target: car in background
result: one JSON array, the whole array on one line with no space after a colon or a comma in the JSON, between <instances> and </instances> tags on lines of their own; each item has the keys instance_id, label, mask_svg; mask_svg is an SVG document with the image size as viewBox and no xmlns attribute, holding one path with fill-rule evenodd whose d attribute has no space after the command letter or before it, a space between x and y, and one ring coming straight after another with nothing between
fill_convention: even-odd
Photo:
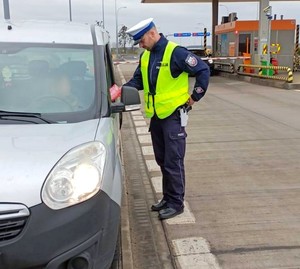
<instances>
[{"instance_id":1,"label":"car in background","mask_svg":"<svg viewBox=\"0 0 300 269\"><path fill-rule=\"evenodd\" d=\"M121 204L123 180L121 153L120 118L122 112L140 109L140 99L138 91L131 87L122 87L120 99L112 99L110 90L115 82L108 32L97 24L51 21L7 21L0 22L0 143L1 160L0 167L0 269L107 269L112 267L118 248L121 214ZM58 84L63 74L64 79Z\"/></svg>"},{"instance_id":2,"label":"car in background","mask_svg":"<svg viewBox=\"0 0 300 269\"><path fill-rule=\"evenodd\" d=\"M201 46L187 46L186 48L191 52L196 55L198 56L209 66L210 70L210 74L212 77L215 73L214 65L214 61L211 56L212 56L211 50L210 49L206 49L206 50Z\"/></svg>"}]
</instances>

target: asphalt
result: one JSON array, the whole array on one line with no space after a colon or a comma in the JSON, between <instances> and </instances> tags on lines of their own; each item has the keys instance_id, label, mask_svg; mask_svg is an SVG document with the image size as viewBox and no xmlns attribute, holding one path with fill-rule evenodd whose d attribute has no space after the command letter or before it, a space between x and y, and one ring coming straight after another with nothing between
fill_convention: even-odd
<instances>
[{"instance_id":1,"label":"asphalt","mask_svg":"<svg viewBox=\"0 0 300 269\"><path fill-rule=\"evenodd\" d=\"M220 77L212 77L208 93L200 103L195 105L189 117L186 160L186 201L184 214L169 220L159 221L156 212L150 212L150 206L161 198L161 174L155 162L148 130L149 120L144 117L143 110L124 114L122 133L124 170L126 177L124 188L122 212L122 257L123 269L177 268L182 269L300 269L300 198L299 194L300 154L300 93L296 90L300 81L297 73L292 84L287 88L283 82L264 80L257 84L256 80L231 76L224 74ZM117 68L121 75L118 85L133 74L134 66L121 64Z\"/></svg>"}]
</instances>

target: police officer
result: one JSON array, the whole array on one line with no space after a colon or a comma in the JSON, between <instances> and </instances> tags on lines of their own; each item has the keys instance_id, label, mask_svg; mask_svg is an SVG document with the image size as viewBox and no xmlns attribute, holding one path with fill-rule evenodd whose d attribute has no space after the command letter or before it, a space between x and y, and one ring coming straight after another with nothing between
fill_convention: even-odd
<instances>
[{"instance_id":1,"label":"police officer","mask_svg":"<svg viewBox=\"0 0 300 269\"><path fill-rule=\"evenodd\" d=\"M152 205L151 210L159 212L159 220L168 219L184 212L185 178L184 160L186 145L186 134L184 121L187 115L188 108L201 99L205 94L208 87L210 72L206 63L186 49L166 39L163 35L158 33L152 18L150 18L142 21L126 31L133 39L135 45L140 44L138 45L146 50L141 54L139 64L132 78L124 85L136 87L139 90L144 90L145 111L146 117L151 118L149 131L150 131L156 162L160 167L162 174L163 196L159 203ZM194 75L196 80L192 93L189 95L189 87L188 74Z\"/></svg>"}]
</instances>

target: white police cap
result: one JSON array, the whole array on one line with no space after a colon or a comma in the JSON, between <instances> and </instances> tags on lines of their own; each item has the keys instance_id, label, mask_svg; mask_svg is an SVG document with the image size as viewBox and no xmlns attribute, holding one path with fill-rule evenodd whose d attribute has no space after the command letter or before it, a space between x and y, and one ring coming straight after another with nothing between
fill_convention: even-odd
<instances>
[{"instance_id":1,"label":"white police cap","mask_svg":"<svg viewBox=\"0 0 300 269\"><path fill-rule=\"evenodd\" d=\"M155 26L155 25L153 22L153 18L149 18L147 19L142 21L132 27L125 32L130 35L133 39L134 41L134 45L137 45L140 41L144 34L150 30L151 28Z\"/></svg>"}]
</instances>

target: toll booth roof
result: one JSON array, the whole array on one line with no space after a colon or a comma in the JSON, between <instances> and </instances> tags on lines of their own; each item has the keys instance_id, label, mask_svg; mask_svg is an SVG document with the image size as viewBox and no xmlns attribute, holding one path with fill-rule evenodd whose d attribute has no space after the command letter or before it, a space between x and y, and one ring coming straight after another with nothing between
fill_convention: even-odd
<instances>
[{"instance_id":1,"label":"toll booth roof","mask_svg":"<svg viewBox=\"0 0 300 269\"><path fill-rule=\"evenodd\" d=\"M141 3L211 3L215 1L216 0L141 0ZM219 0L219 2L258 2L258 0L238 0L240 1L232 0ZM274 1L281 1L282 3L282 0L271 0ZM289 0L292 1L299 1L297 0Z\"/></svg>"},{"instance_id":2,"label":"toll booth roof","mask_svg":"<svg viewBox=\"0 0 300 269\"><path fill-rule=\"evenodd\" d=\"M222 24L216 26L215 28L215 32L216 34L227 33L236 31L240 32L249 31L258 31L259 27L259 21L255 20L250 20L248 21L235 21ZM284 20L272 20L271 23L271 29L274 30L295 30L296 28L296 20L294 19L286 19Z\"/></svg>"}]
</instances>

